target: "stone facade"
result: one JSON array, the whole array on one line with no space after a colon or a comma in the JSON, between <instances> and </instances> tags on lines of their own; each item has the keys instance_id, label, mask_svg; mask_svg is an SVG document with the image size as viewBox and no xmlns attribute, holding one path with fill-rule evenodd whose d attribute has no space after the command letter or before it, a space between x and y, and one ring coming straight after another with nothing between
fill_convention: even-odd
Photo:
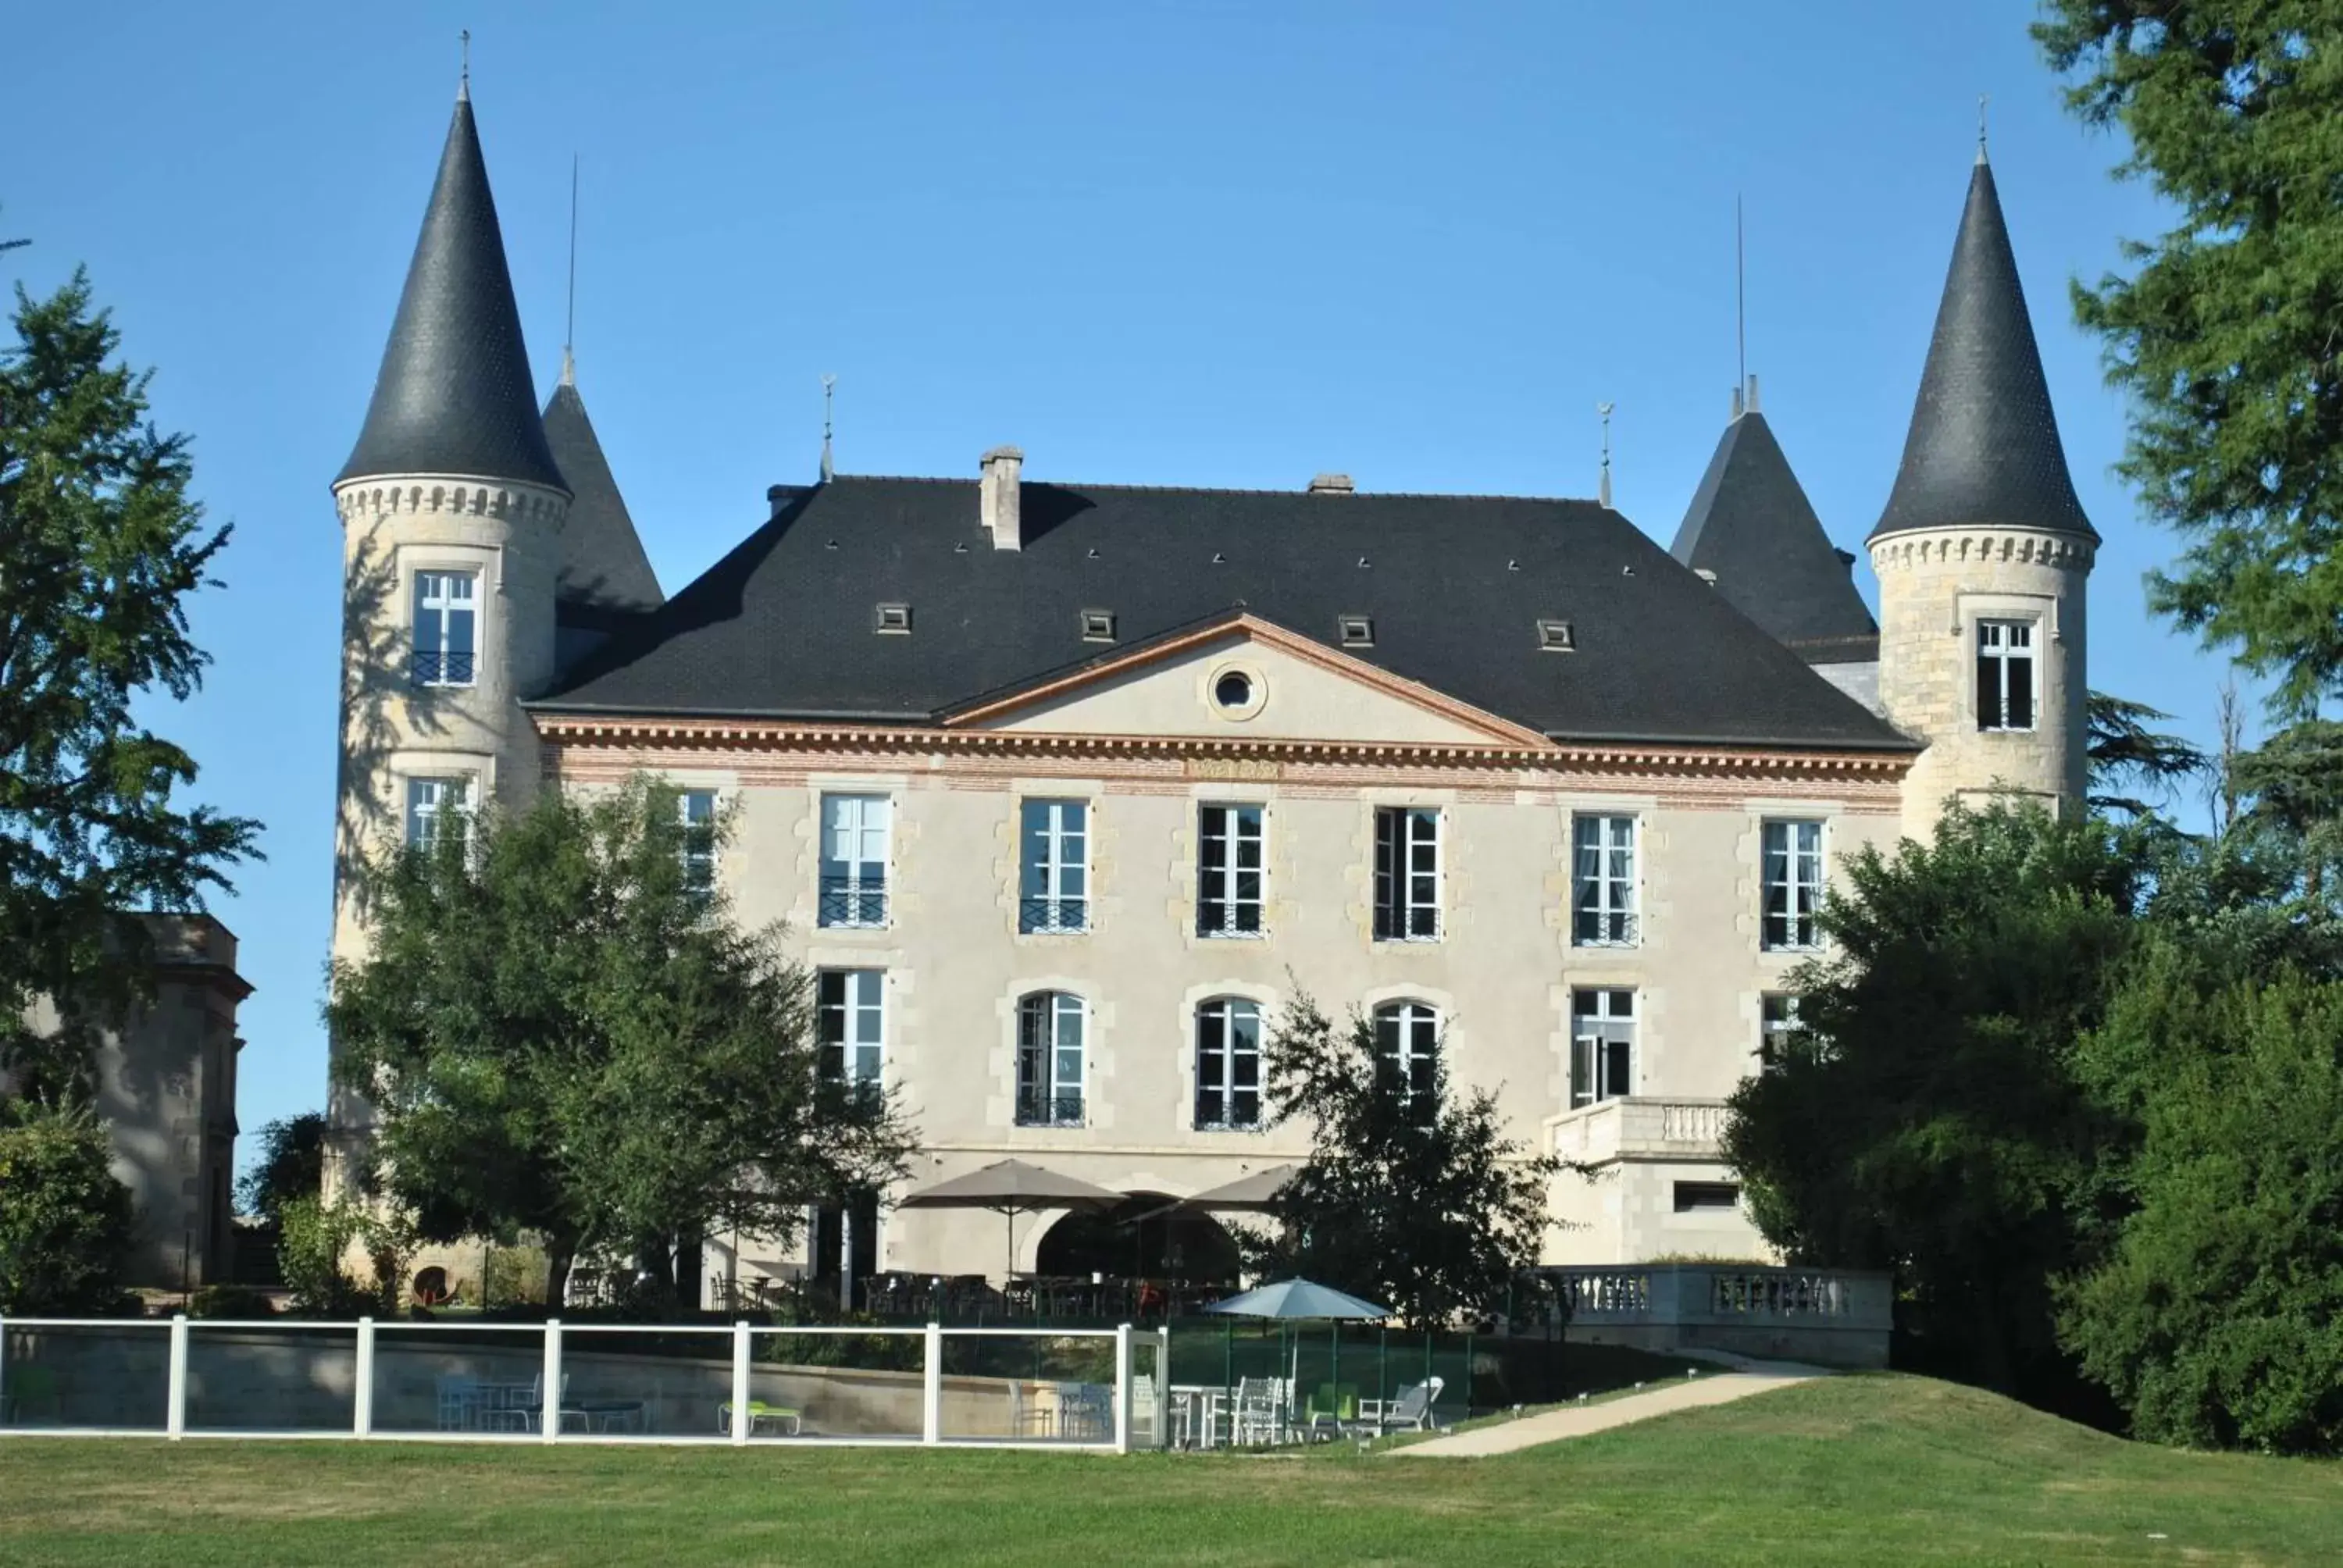
<instances>
[{"instance_id":1,"label":"stone facade","mask_svg":"<svg viewBox=\"0 0 2343 1568\"><path fill-rule=\"evenodd\" d=\"M1884 712L1900 729L1928 744L1906 783L1904 832L1925 839L1949 801L2006 796L2070 807L2084 797L2087 758L2087 579L2096 553L2091 541L2071 535L1981 526L1893 534L1874 542L1870 554L1880 582L1881 650L1879 689ZM2018 731L1979 727L1976 661L1977 623L1984 619L2019 621L2034 627L2036 707L2033 728Z\"/></svg>"}]
</instances>

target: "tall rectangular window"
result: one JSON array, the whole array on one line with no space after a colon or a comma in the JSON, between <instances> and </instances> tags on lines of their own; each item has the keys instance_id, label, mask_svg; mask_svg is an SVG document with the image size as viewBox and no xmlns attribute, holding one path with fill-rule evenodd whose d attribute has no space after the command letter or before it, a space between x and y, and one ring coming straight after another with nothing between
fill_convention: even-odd
<instances>
[{"instance_id":1,"label":"tall rectangular window","mask_svg":"<svg viewBox=\"0 0 2343 1568\"><path fill-rule=\"evenodd\" d=\"M1438 1056L1442 1021L1437 1009L1421 1000L1405 1000L1378 1007L1372 1017L1377 1063L1420 1122L1430 1123L1438 1114Z\"/></svg>"},{"instance_id":2,"label":"tall rectangular window","mask_svg":"<svg viewBox=\"0 0 2343 1568\"><path fill-rule=\"evenodd\" d=\"M1020 1125L1079 1126L1083 1121L1084 1046L1087 1017L1081 998L1064 992L1041 992L1022 998L1019 1004L1016 1121Z\"/></svg>"},{"instance_id":3,"label":"tall rectangular window","mask_svg":"<svg viewBox=\"0 0 2343 1568\"><path fill-rule=\"evenodd\" d=\"M687 892L700 899L711 896L715 887L717 842L716 796L714 791L696 790L681 792L678 798L679 815L682 829L681 854L684 886Z\"/></svg>"},{"instance_id":4,"label":"tall rectangular window","mask_svg":"<svg viewBox=\"0 0 2343 1568\"><path fill-rule=\"evenodd\" d=\"M1762 825L1763 904L1762 945L1770 950L1809 950L1820 945L1818 916L1823 896L1822 823L1810 820L1768 820Z\"/></svg>"},{"instance_id":5,"label":"tall rectangular window","mask_svg":"<svg viewBox=\"0 0 2343 1568\"><path fill-rule=\"evenodd\" d=\"M1574 819L1574 941L1580 946L1633 946L1638 940L1637 913L1636 820L1633 816L1580 815Z\"/></svg>"},{"instance_id":6,"label":"tall rectangular window","mask_svg":"<svg viewBox=\"0 0 2343 1568\"><path fill-rule=\"evenodd\" d=\"M453 831L460 835L466 831L465 815L468 806L468 783L461 778L410 778L407 783L405 844L411 849L427 851L435 847L443 832Z\"/></svg>"},{"instance_id":7,"label":"tall rectangular window","mask_svg":"<svg viewBox=\"0 0 2343 1568\"><path fill-rule=\"evenodd\" d=\"M1021 932L1081 932L1088 927L1087 805L1082 801L1030 799L1022 802L1021 835L1021 889L1019 929Z\"/></svg>"},{"instance_id":8,"label":"tall rectangular window","mask_svg":"<svg viewBox=\"0 0 2343 1568\"><path fill-rule=\"evenodd\" d=\"M817 1024L822 1072L830 1080L859 1085L877 1085L880 1081L884 1046L884 971L873 970L822 970L818 977Z\"/></svg>"},{"instance_id":9,"label":"tall rectangular window","mask_svg":"<svg viewBox=\"0 0 2343 1568\"><path fill-rule=\"evenodd\" d=\"M1196 1128L1209 1130L1248 1130L1259 1127L1261 1117L1261 1014L1258 1005L1245 999L1223 998L1206 1001L1196 1012Z\"/></svg>"},{"instance_id":10,"label":"tall rectangular window","mask_svg":"<svg viewBox=\"0 0 2343 1568\"><path fill-rule=\"evenodd\" d=\"M1383 940L1434 940L1441 936L1441 880L1440 814L1437 809L1418 808L1381 808L1376 812L1374 936Z\"/></svg>"},{"instance_id":11,"label":"tall rectangular window","mask_svg":"<svg viewBox=\"0 0 2343 1568\"><path fill-rule=\"evenodd\" d=\"M1976 689L1978 729L1992 731L2027 731L2035 729L2035 623L2028 620L1981 620L1976 623L1977 639Z\"/></svg>"},{"instance_id":12,"label":"tall rectangular window","mask_svg":"<svg viewBox=\"0 0 2343 1568\"><path fill-rule=\"evenodd\" d=\"M1618 989L1583 989L1573 992L1573 1039L1571 1066L1571 1104L1574 1109L1633 1093L1635 1020L1634 990Z\"/></svg>"},{"instance_id":13,"label":"tall rectangular window","mask_svg":"<svg viewBox=\"0 0 2343 1568\"><path fill-rule=\"evenodd\" d=\"M1783 1061L1788 1048L1803 1029L1798 995L1785 992L1766 992L1761 996L1761 1025L1758 1054L1762 1066L1770 1067Z\"/></svg>"},{"instance_id":14,"label":"tall rectangular window","mask_svg":"<svg viewBox=\"0 0 2343 1568\"><path fill-rule=\"evenodd\" d=\"M886 796L824 795L821 799L819 924L823 927L883 927L888 921L887 888L892 801Z\"/></svg>"},{"instance_id":15,"label":"tall rectangular window","mask_svg":"<svg viewBox=\"0 0 2343 1568\"><path fill-rule=\"evenodd\" d=\"M1201 937L1254 937L1263 930L1264 865L1263 808L1260 805L1208 803L1200 808L1197 931Z\"/></svg>"},{"instance_id":16,"label":"tall rectangular window","mask_svg":"<svg viewBox=\"0 0 2343 1568\"><path fill-rule=\"evenodd\" d=\"M469 572L433 571L415 573L412 663L413 684L423 687L469 687L476 682L477 575Z\"/></svg>"}]
</instances>

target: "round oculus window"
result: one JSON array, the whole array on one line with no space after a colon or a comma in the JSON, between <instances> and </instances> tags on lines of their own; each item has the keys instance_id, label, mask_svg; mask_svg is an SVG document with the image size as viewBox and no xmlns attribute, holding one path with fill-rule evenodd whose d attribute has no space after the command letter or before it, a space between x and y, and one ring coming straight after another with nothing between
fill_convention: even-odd
<instances>
[{"instance_id":1,"label":"round oculus window","mask_svg":"<svg viewBox=\"0 0 2343 1568\"><path fill-rule=\"evenodd\" d=\"M1242 711L1252 706L1255 695L1255 683L1252 677L1242 670L1230 670L1220 675L1214 682L1213 692L1215 703L1224 710Z\"/></svg>"}]
</instances>

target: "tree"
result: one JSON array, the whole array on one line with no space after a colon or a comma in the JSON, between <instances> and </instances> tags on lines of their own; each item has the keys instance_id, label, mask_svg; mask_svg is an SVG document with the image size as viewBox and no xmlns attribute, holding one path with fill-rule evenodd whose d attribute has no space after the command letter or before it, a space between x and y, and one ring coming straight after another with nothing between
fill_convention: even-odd
<instances>
[{"instance_id":1,"label":"tree","mask_svg":"<svg viewBox=\"0 0 2343 1568\"><path fill-rule=\"evenodd\" d=\"M258 1133L259 1161L238 1182L237 1201L240 1211L269 1221L280 1221L286 1202L321 1195L327 1121L321 1112L307 1112L268 1122Z\"/></svg>"},{"instance_id":2,"label":"tree","mask_svg":"<svg viewBox=\"0 0 2343 1568\"><path fill-rule=\"evenodd\" d=\"M1357 1013L1339 1030L1306 993L1298 993L1281 1014L1265 1049L1265 1086L1273 1126L1301 1121L1312 1130L1312 1152L1277 1196L1271 1212L1279 1234L1242 1239L1253 1272L1300 1275L1391 1305L1412 1326L1433 1327L1490 1306L1516 1277L1537 1261L1548 1225L1547 1184L1562 1165L1503 1137L1494 1095L1485 1089L1457 1092L1442 1050L1435 1050L1428 1074L1410 1082L1377 1043L1374 1023Z\"/></svg>"},{"instance_id":3,"label":"tree","mask_svg":"<svg viewBox=\"0 0 2343 1568\"><path fill-rule=\"evenodd\" d=\"M2120 1220L2103 1261L2076 1277L2060 1294L2060 1336L2129 1412L2136 1436L2174 1442L2328 1453L2343 1448L2343 1171L2336 1130L2343 1125L2343 985L2284 964L2263 972L2245 951L2194 934L2155 940L2080 1056L2096 1092L2136 1114L2141 1133L2124 1181L2133 1209Z\"/></svg>"},{"instance_id":4,"label":"tree","mask_svg":"<svg viewBox=\"0 0 2343 1568\"><path fill-rule=\"evenodd\" d=\"M205 529L201 508L189 498L188 440L145 422L148 376L112 362L119 337L81 274L45 300L15 290L15 346L0 353L0 1066L13 1068L21 1093L59 1101L86 1094L89 1030L139 995L148 977L144 930L123 911L198 908L206 889L226 886L226 869L255 850L256 823L204 807L176 809L173 794L197 776L189 755L134 720L132 705L157 691L183 700L197 688L206 658L189 640L183 598L204 584L230 529ZM66 1027L46 1040L35 1040L23 1021L29 1003L41 995L54 1000Z\"/></svg>"},{"instance_id":5,"label":"tree","mask_svg":"<svg viewBox=\"0 0 2343 1568\"><path fill-rule=\"evenodd\" d=\"M1997 807L1981 813L1948 812L1927 845L1906 840L1891 860L1867 846L1843 863L1823 924L1835 949L1794 973L1804 1028L1730 1099L1725 1156L1743 1175L1754 1216L1766 1239L1797 1262L1895 1270L1915 1348L1936 1368L2014 1392L2060 1381L2049 1282L2071 1267L2099 1199L2106 1120L2077 1083L2070 1062L2076 1039L2102 1017L2148 883L2138 835L2096 819L2061 820L2037 810Z\"/></svg>"},{"instance_id":6,"label":"tree","mask_svg":"<svg viewBox=\"0 0 2343 1568\"><path fill-rule=\"evenodd\" d=\"M129 1190L112 1174L106 1130L86 1107L58 1108L19 1098L0 1102L0 1315L85 1315L115 1311L123 1299L121 1273L131 1239L134 1203Z\"/></svg>"},{"instance_id":7,"label":"tree","mask_svg":"<svg viewBox=\"0 0 2343 1568\"><path fill-rule=\"evenodd\" d=\"M2152 605L2258 673L2274 678L2271 704L2285 718L2306 718L2343 690L2343 204L2335 199L2343 161L2333 126L2343 122L2343 8L2267 0L2052 0L2034 33L2053 68L2074 78L2066 101L2088 124L2122 126L2132 146L2118 176L2145 179L2179 215L2155 243L2126 246L2133 272L2074 290L2077 318L2104 341L2109 380L2130 396L2133 425L2119 472L2139 490L2145 509L2187 541L2177 563L2150 581Z\"/></svg>"},{"instance_id":8,"label":"tree","mask_svg":"<svg viewBox=\"0 0 2343 1568\"><path fill-rule=\"evenodd\" d=\"M880 1190L902 1172L911 1140L892 1101L830 1072L814 1040L809 975L781 956L779 930L738 928L724 900L690 885L674 791L641 779L588 799L552 790L518 817L483 816L426 852L397 850L367 863L360 879L373 945L369 959L336 964L327 1017L343 1048L337 1071L376 1107L374 1180L428 1240L544 1238L555 1299L581 1250L632 1254L653 1271L670 1266L679 1247L718 1223L783 1241L796 1234L806 1205Z\"/></svg>"},{"instance_id":9,"label":"tree","mask_svg":"<svg viewBox=\"0 0 2343 1568\"><path fill-rule=\"evenodd\" d=\"M2318 905L2326 893L2328 869L2343 858L2343 724L2311 718L2268 737L2262 746L2237 756L2230 763L2230 787L2244 802L2236 821L2246 835L2274 841L2299 872L2299 891L2305 903Z\"/></svg>"},{"instance_id":10,"label":"tree","mask_svg":"<svg viewBox=\"0 0 2343 1568\"><path fill-rule=\"evenodd\" d=\"M2090 790L2087 804L2096 810L2119 812L2137 819L2153 815L2156 803L2141 796L2117 793L2127 789L2151 791L2165 798L2179 784L2205 775L2210 765L2205 755L2180 737L2150 729L2150 724L2168 721L2172 716L2147 705L2095 691L2089 693L2087 707L2087 753Z\"/></svg>"}]
</instances>

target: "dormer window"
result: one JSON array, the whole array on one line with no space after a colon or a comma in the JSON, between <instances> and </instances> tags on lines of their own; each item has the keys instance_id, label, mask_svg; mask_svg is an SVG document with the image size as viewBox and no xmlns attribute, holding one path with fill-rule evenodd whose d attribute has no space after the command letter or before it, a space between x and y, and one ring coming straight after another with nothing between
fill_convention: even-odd
<instances>
[{"instance_id":1,"label":"dormer window","mask_svg":"<svg viewBox=\"0 0 2343 1568\"><path fill-rule=\"evenodd\" d=\"M415 574L412 667L411 677L415 686L429 688L461 688L476 684L477 577L472 572L428 571Z\"/></svg>"},{"instance_id":2,"label":"dormer window","mask_svg":"<svg viewBox=\"0 0 2343 1568\"><path fill-rule=\"evenodd\" d=\"M880 603L876 608L874 630L880 634L908 635L911 632L911 608L906 603Z\"/></svg>"},{"instance_id":3,"label":"dormer window","mask_svg":"<svg viewBox=\"0 0 2343 1568\"><path fill-rule=\"evenodd\" d=\"M1539 647L1542 651L1563 652L1574 651L1574 636L1572 622L1563 619L1541 618L1535 622Z\"/></svg>"},{"instance_id":4,"label":"dormer window","mask_svg":"<svg viewBox=\"0 0 2343 1568\"><path fill-rule=\"evenodd\" d=\"M1374 645L1373 620L1366 615L1344 615L1338 618L1338 626L1341 646L1347 648L1369 648Z\"/></svg>"},{"instance_id":5,"label":"dormer window","mask_svg":"<svg viewBox=\"0 0 2343 1568\"><path fill-rule=\"evenodd\" d=\"M1102 609L1085 609L1081 612L1081 635L1084 641L1111 643L1116 639L1116 618L1113 612Z\"/></svg>"}]
</instances>

